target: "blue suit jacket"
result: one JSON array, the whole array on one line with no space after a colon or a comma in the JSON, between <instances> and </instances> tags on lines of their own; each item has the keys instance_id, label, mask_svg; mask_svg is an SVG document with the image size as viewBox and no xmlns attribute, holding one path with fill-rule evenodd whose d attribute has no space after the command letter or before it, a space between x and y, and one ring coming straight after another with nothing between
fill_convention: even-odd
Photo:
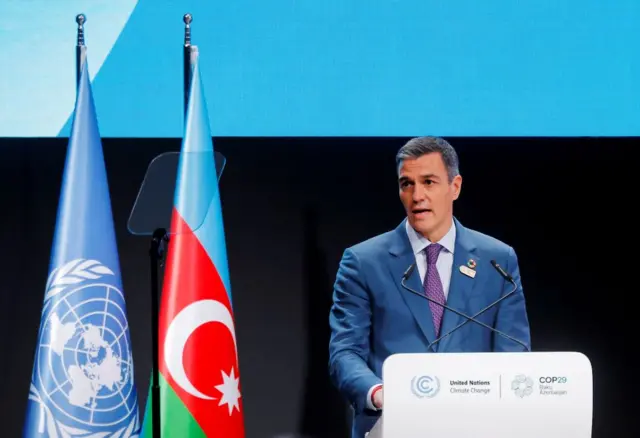
<instances>
[{"instance_id":1,"label":"blue suit jacket","mask_svg":"<svg viewBox=\"0 0 640 438\"><path fill-rule=\"evenodd\" d=\"M338 270L330 316L329 370L332 381L354 408L353 438L361 438L373 425L381 413L367 409L367 393L372 386L381 383L382 365L387 357L395 353L525 351L522 346L471 321L429 349L429 344L436 338L428 301L404 289L401 285L402 276L415 259L403 221L396 229L372 238L345 250ZM489 262L494 259L510 274L518 285L516 293L476 319L530 345L529 326L521 283L517 258L513 248L491 237L464 227L455 219L456 235L452 275L447 302L448 306L470 316L478 312L513 289L513 285L502 278ZM465 319L445 309L440 334L446 333ZM406 284L418 292L423 291L418 270L414 269ZM471 259L476 261L476 276L472 278L460 272L459 268Z\"/></svg>"}]
</instances>

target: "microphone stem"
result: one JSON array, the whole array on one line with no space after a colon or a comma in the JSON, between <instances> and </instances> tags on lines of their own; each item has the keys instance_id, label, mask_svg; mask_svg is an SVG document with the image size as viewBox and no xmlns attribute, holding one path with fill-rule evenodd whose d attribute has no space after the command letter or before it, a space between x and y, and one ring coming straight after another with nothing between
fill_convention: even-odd
<instances>
[{"instance_id":1,"label":"microphone stem","mask_svg":"<svg viewBox=\"0 0 640 438\"><path fill-rule=\"evenodd\" d=\"M455 327L429 344L428 349L448 336L469 322L472 321L494 332L499 334L512 341L517 343L525 348L525 350L530 351L528 347L522 342L482 322L475 319L479 316L498 304L505 299L513 294L517 289L517 285L513 280L509 280L514 286L513 290L503 296L471 317L446 305L432 299L413 290L405 284L408 275L404 275L400 284L407 290L424 298L429 301L434 303L466 319L466 320ZM411 269L406 271L409 274L414 270Z\"/></svg>"},{"instance_id":2,"label":"microphone stem","mask_svg":"<svg viewBox=\"0 0 640 438\"><path fill-rule=\"evenodd\" d=\"M514 293L517 289L517 285L514 285L514 289L493 303L483 309L474 315L470 317L455 311L453 312L468 319L461 323L445 334L433 341L430 345L430 347L438 342L442 339L450 335L455 331L466 324L471 321L475 322L517 343L522 346L527 350L530 350L524 343L486 324L476 320L477 317L496 305ZM453 310L454 309L446 308L449 310Z\"/></svg>"}]
</instances>

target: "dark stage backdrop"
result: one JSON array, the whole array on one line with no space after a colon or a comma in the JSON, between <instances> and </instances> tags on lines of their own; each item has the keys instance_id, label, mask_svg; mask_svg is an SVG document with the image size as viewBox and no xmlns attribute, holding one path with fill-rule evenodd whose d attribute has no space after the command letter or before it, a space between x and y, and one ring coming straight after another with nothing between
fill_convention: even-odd
<instances>
[{"instance_id":1,"label":"dark stage backdrop","mask_svg":"<svg viewBox=\"0 0 640 438\"><path fill-rule=\"evenodd\" d=\"M394 227L404 218L395 183L394 154L405 138L219 138L214 145L229 158L221 184L248 438L284 437L295 433L318 438L348 437L348 408L327 382L328 312L335 273L345 247ZM594 437L631 437L635 382L631 371L637 368L630 355L636 348L635 288L638 260L635 241L637 192L635 160L639 139L489 139L449 138L460 154L464 188L454 211L463 224L492 235L512 245L518 253L531 322L534 350L577 350L590 356L595 377ZM18 437L23 423L66 147L65 139L1 139L0 144L0 187L2 195L0 221L0 374L2 378L0 422L5 437ZM125 224L149 162L158 153L179 149L180 140L106 139L104 144L134 351L135 373L142 411L146 400L150 368L148 238L129 235Z\"/></svg>"}]
</instances>

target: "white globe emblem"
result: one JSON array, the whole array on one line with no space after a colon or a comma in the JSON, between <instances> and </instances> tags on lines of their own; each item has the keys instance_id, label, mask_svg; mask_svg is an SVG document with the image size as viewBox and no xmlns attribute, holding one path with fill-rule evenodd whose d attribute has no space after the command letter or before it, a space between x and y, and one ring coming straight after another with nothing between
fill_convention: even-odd
<instances>
[{"instance_id":1,"label":"white globe emblem","mask_svg":"<svg viewBox=\"0 0 640 438\"><path fill-rule=\"evenodd\" d=\"M533 386L534 382L530 377L523 375L518 375L513 379L511 387L514 392L518 397L523 398L532 394L533 392Z\"/></svg>"},{"instance_id":2,"label":"white globe emblem","mask_svg":"<svg viewBox=\"0 0 640 438\"><path fill-rule=\"evenodd\" d=\"M440 388L440 384L439 380L436 376L432 376L424 375L422 376L414 376L411 381L411 389L415 396L422 398L426 397L429 398L434 397L438 393Z\"/></svg>"},{"instance_id":3,"label":"white globe emblem","mask_svg":"<svg viewBox=\"0 0 640 438\"><path fill-rule=\"evenodd\" d=\"M101 281L102 277L113 273L109 269L95 261L75 261L75 267L49 282L43 321L32 385L33 399L39 402L44 416L50 415L57 427L72 436L93 431L113 432L115 436L132 437L139 421L136 390L133 378L133 365L123 293L111 283ZM47 428L51 422L42 421Z\"/></svg>"}]
</instances>

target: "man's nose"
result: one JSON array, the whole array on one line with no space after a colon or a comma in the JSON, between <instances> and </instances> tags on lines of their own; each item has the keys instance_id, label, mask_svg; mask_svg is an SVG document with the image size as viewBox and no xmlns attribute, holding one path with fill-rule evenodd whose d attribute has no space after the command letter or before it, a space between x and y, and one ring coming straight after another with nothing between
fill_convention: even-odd
<instances>
[{"instance_id":1,"label":"man's nose","mask_svg":"<svg viewBox=\"0 0 640 438\"><path fill-rule=\"evenodd\" d=\"M413 200L413 201L417 203L422 201L424 200L426 196L426 192L424 186L420 184L415 184L414 189L412 194Z\"/></svg>"}]
</instances>

